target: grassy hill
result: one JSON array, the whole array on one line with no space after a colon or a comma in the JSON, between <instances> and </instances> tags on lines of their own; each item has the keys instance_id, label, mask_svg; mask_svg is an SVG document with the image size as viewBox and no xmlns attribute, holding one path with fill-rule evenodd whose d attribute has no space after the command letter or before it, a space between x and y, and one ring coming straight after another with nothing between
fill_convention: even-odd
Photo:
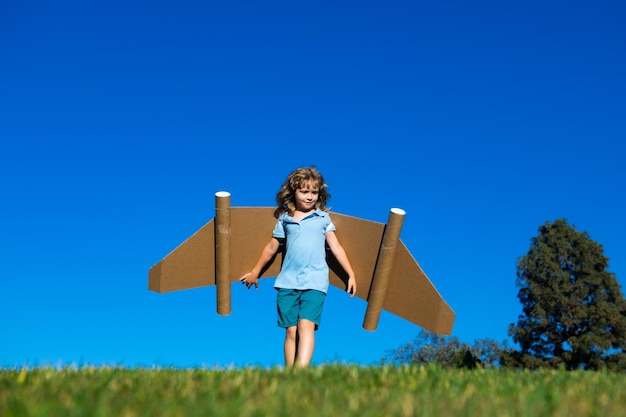
<instances>
[{"instance_id":1,"label":"grassy hill","mask_svg":"<svg viewBox=\"0 0 626 417\"><path fill-rule=\"evenodd\" d=\"M108 367L9 369L0 369L0 416L90 416L179 416L183 417L230 416L236 417L257 416L356 416L361 417L402 416L445 417L479 416L483 417L526 416L531 417L626 416L626 375L613 373L549 371L528 372L499 369L491 370L451 370L434 367L364 367L337 365L323 365L305 369L261 368L227 369L136 369Z\"/></svg>"}]
</instances>

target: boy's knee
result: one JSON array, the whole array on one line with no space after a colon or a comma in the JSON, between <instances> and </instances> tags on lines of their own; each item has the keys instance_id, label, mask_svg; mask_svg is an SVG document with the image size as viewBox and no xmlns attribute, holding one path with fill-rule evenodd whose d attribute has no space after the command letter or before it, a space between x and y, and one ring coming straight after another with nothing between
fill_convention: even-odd
<instances>
[{"instance_id":1,"label":"boy's knee","mask_svg":"<svg viewBox=\"0 0 626 417\"><path fill-rule=\"evenodd\" d=\"M297 333L298 327L294 326L292 326L287 328L286 329L286 337L289 339L293 339L295 340Z\"/></svg>"},{"instance_id":2,"label":"boy's knee","mask_svg":"<svg viewBox=\"0 0 626 417\"><path fill-rule=\"evenodd\" d=\"M315 331L316 325L315 323L309 320L305 319L301 319L298 323L298 331L302 332L303 331Z\"/></svg>"}]
</instances>

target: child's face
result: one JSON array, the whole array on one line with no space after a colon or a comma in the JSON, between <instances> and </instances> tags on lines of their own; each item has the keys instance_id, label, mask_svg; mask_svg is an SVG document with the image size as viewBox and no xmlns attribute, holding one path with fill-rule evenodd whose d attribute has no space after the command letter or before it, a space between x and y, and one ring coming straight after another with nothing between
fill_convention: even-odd
<instances>
[{"instance_id":1,"label":"child's face","mask_svg":"<svg viewBox=\"0 0 626 417\"><path fill-rule=\"evenodd\" d=\"M318 185L311 181L309 181L302 184L300 188L296 190L295 197L296 210L307 212L314 209L319 197L319 189Z\"/></svg>"}]
</instances>

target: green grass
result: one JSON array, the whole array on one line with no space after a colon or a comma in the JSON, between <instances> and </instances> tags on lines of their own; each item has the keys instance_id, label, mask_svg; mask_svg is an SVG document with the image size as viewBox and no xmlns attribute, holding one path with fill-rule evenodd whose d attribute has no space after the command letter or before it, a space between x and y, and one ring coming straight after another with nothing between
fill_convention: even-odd
<instances>
[{"instance_id":1,"label":"green grass","mask_svg":"<svg viewBox=\"0 0 626 417\"><path fill-rule=\"evenodd\" d=\"M360 416L413 416L454 417L559 416L565 417L588 416L608 417L626 416L626 375L617 373L548 371L529 372L506 370L449 370L432 367L366 367L325 365L301 369L274 368L270 369L250 368L226 370L194 369L188 370L166 369L138 369L99 367L69 368L0 369L0 416L87 416L91 417L104 416L126 417L135 416L240 416Z\"/></svg>"}]
</instances>

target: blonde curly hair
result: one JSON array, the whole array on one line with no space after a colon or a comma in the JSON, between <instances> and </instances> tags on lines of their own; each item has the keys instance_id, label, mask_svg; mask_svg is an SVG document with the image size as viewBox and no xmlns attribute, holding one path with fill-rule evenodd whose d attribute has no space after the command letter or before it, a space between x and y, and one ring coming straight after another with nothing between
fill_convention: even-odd
<instances>
[{"instance_id":1,"label":"blonde curly hair","mask_svg":"<svg viewBox=\"0 0 626 417\"><path fill-rule=\"evenodd\" d=\"M273 216L277 218L285 212L292 216L295 211L295 192L309 182L318 187L319 191L318 200L315 207L324 211L329 211L326 205L328 200L330 199L330 195L327 190L328 185L326 184L322 175L315 166L307 167L297 168L291 172L278 192L276 196L277 207Z\"/></svg>"}]
</instances>

